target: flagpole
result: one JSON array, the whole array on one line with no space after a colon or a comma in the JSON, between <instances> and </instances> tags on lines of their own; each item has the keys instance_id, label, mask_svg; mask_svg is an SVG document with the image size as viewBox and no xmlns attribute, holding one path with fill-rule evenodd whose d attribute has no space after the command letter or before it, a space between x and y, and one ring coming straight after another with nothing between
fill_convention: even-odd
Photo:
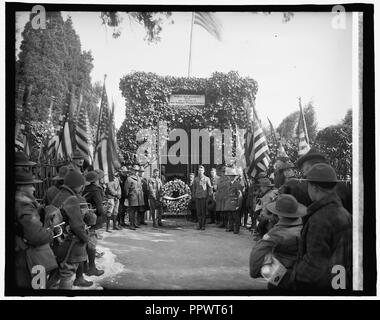
<instances>
[{"instance_id":1,"label":"flagpole","mask_svg":"<svg viewBox=\"0 0 380 320\"><path fill-rule=\"evenodd\" d=\"M302 97L298 97L299 101L300 113L302 124L303 130L305 134L305 138L307 143L309 144L308 132L307 131L306 122L303 111L302 107L301 98Z\"/></svg>"},{"instance_id":2,"label":"flagpole","mask_svg":"<svg viewBox=\"0 0 380 320\"><path fill-rule=\"evenodd\" d=\"M191 69L191 62L192 46L192 36L193 32L194 18L194 12L192 12L191 28L190 35L190 41L189 54L188 71L188 77L190 77Z\"/></svg>"},{"instance_id":3,"label":"flagpole","mask_svg":"<svg viewBox=\"0 0 380 320\"><path fill-rule=\"evenodd\" d=\"M95 155L97 146L99 142L98 140L99 132L99 126L101 118L102 110L102 102L104 97L105 91L105 83L107 75L105 73L104 77L103 90L101 98L101 102L100 106L98 122L97 132L96 139L96 143L94 147L94 158L95 160Z\"/></svg>"}]
</instances>

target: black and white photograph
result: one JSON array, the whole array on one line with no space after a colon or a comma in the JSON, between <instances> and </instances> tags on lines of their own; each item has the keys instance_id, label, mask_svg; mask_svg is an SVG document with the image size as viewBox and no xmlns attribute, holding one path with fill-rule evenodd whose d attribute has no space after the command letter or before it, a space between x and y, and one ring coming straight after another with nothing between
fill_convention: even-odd
<instances>
[{"instance_id":1,"label":"black and white photograph","mask_svg":"<svg viewBox=\"0 0 380 320\"><path fill-rule=\"evenodd\" d=\"M182 3L159 6L155 5L6 2L5 7L6 18L5 115L6 130L5 169L4 296L186 296L331 296L376 295L376 221L375 198L373 4L255 5L204 6ZM233 314L232 306L225 305L218 312ZM163 311L153 306L144 314L153 315ZM208 310L197 307L190 311L199 314Z\"/></svg>"}]
</instances>

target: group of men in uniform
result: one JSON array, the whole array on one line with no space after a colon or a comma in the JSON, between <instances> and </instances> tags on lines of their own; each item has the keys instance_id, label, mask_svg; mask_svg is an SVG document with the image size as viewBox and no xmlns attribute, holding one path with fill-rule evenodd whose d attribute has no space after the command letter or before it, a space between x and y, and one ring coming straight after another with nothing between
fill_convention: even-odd
<instances>
[{"instance_id":1,"label":"group of men in uniform","mask_svg":"<svg viewBox=\"0 0 380 320\"><path fill-rule=\"evenodd\" d=\"M270 285L277 288L325 288L330 285L331 275L330 269L333 265L340 264L346 267L347 275L351 273L352 262L350 256L352 224L351 220L352 200L351 190L342 182L338 180L334 169L328 165L326 157L316 150L312 149L295 163L303 173L304 179L295 179L294 166L286 159L277 159L273 181L264 173L259 174L248 186L243 183L242 173L235 167L221 166L218 173L215 168L211 170L210 178L204 174L204 167L200 164L197 176L189 181L197 217L197 230L205 230L207 212L210 217L210 222L239 234L244 203L251 217L251 228L257 240L250 257L250 273L252 277L262 276L271 278L270 267L277 260L286 270L280 282ZM163 183L159 175L159 169L154 169L152 178L143 178L144 169L137 165L121 168L112 182L104 184L104 173L100 170L94 170L91 166L83 170L83 157L78 153L74 153L73 162L60 168L57 176L53 178L55 184L48 189L44 198L44 211L34 197L34 184L39 182L31 173L30 167L34 165L23 153L16 153L16 214L15 219L16 241L16 284L21 287L31 287L31 267L39 263L45 265L48 276L48 287L56 285L61 289L71 289L73 284L77 286L91 286L93 281L87 281L83 275L100 276L105 272L96 268L95 258L102 256L96 249L96 243L99 236L96 231L106 223L106 231L111 232L110 227L112 221L114 231L128 226L132 231L145 224L145 211L150 210L154 229L162 225L162 209L160 200ZM52 222L60 213L65 224L64 233ZM75 274L74 284L72 279Z\"/></svg>"},{"instance_id":2,"label":"group of men in uniform","mask_svg":"<svg viewBox=\"0 0 380 320\"><path fill-rule=\"evenodd\" d=\"M16 286L21 287L31 288L31 268L38 263L47 267L47 288L71 289L73 285L87 287L92 286L93 282L85 279L84 274L88 276L101 276L105 272L96 268L95 259L101 257L103 253L96 251L97 239L102 238L96 231L105 225L105 232L111 232L111 222L113 230L119 230L125 227L134 230L145 224L145 211L150 209L154 229L162 225L162 209L160 200L162 185L158 170L153 170L153 176L149 179L143 178L144 168L137 165L120 168L119 172L114 172L114 180L107 183L104 182L104 172L100 170L94 170L92 166L83 167L84 158L77 150L73 156L71 163L60 167L56 176L52 178L53 183L44 194L41 204L34 198L35 184L43 181L35 179L31 169L36 163L29 161L28 157L21 152L16 152L16 214L15 218L16 234ZM127 213L128 219L128 225L125 220ZM41 251L44 258L40 260Z\"/></svg>"},{"instance_id":3,"label":"group of men in uniform","mask_svg":"<svg viewBox=\"0 0 380 320\"><path fill-rule=\"evenodd\" d=\"M243 186L240 178L240 174L236 168L221 166L219 176L215 168L211 168L210 178L204 175L204 166L200 165L198 169L198 176L190 180L190 186L192 194L192 199L195 203L195 208L197 215L197 230L205 230L207 212L210 217L210 223L217 223L219 228L226 228L226 231L232 231L236 234L239 233L240 225L240 210L243 200Z\"/></svg>"},{"instance_id":4,"label":"group of men in uniform","mask_svg":"<svg viewBox=\"0 0 380 320\"><path fill-rule=\"evenodd\" d=\"M314 291L319 290L329 291L335 289L333 283L334 269L337 265L345 269L341 280L342 286L338 289L351 289L352 283L352 192L345 181L339 181L335 171L327 162L327 158L315 149L311 149L308 153L299 158L296 164L303 174L303 179L294 179L293 166L282 159L277 163L277 175L283 174L283 178L276 176L275 181L279 181L277 195L273 198L260 200L261 210L265 212L265 216L261 213L262 220L256 225L260 235L252 250L250 257L250 275L254 278L262 276L269 280L269 288L273 289L300 290ZM262 225L262 221L267 222Z\"/></svg>"}]
</instances>

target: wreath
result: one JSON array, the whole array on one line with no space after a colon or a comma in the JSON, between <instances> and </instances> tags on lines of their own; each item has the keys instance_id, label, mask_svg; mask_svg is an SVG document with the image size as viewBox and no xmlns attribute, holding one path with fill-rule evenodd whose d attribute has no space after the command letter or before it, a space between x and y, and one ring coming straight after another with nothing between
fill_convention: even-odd
<instances>
[{"instance_id":1,"label":"wreath","mask_svg":"<svg viewBox=\"0 0 380 320\"><path fill-rule=\"evenodd\" d=\"M187 210L191 200L191 191L189 186L179 179L175 179L175 180L167 182L162 189L162 199L161 201L163 206L170 212L175 213L179 213Z\"/></svg>"}]
</instances>

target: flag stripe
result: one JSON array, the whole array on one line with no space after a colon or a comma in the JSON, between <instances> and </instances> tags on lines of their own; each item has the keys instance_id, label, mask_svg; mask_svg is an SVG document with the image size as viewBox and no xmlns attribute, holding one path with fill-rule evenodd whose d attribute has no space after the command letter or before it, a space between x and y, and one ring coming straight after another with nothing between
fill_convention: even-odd
<instances>
[{"instance_id":1,"label":"flag stripe","mask_svg":"<svg viewBox=\"0 0 380 320\"><path fill-rule=\"evenodd\" d=\"M245 137L246 156L246 160L248 168L247 172L249 176L254 177L258 172L267 170L269 166L268 156L269 150L265 135L262 129L259 121L256 116L256 112L254 110L254 106L248 106L248 113L249 123Z\"/></svg>"},{"instance_id":2,"label":"flag stripe","mask_svg":"<svg viewBox=\"0 0 380 320\"><path fill-rule=\"evenodd\" d=\"M217 20L214 14L209 12L195 12L194 17L194 24L198 24L215 37L220 41L221 39L221 25Z\"/></svg>"},{"instance_id":3,"label":"flag stripe","mask_svg":"<svg viewBox=\"0 0 380 320\"><path fill-rule=\"evenodd\" d=\"M116 143L114 134L113 111L112 114L109 107L107 95L104 86L103 90L103 94L100 109L100 117L98 127L97 140L98 142L96 148L94 163L94 168L103 170L105 175L104 179L106 182L113 181L113 170L120 166L118 160Z\"/></svg>"}]
</instances>

